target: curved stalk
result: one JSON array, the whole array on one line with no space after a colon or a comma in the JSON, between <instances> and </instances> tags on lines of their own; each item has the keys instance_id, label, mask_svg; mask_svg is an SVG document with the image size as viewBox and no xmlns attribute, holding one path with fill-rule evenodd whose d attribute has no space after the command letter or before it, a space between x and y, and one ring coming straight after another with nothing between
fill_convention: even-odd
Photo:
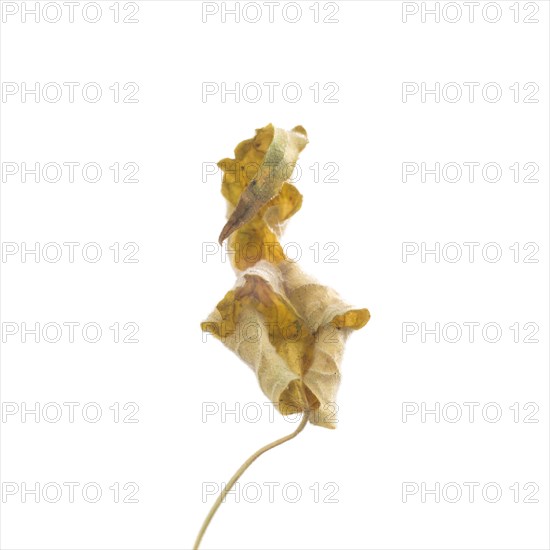
<instances>
[{"instance_id":1,"label":"curved stalk","mask_svg":"<svg viewBox=\"0 0 550 550\"><path fill-rule=\"evenodd\" d=\"M296 437L305 427L309 419L310 412L307 408L303 413L301 421L295 431L290 434L268 444L257 451L248 458L240 467L222 490L206 517L198 534L192 550L198 550L200 543L213 517L227 494L232 488L237 481L254 461L266 452Z\"/></svg>"}]
</instances>

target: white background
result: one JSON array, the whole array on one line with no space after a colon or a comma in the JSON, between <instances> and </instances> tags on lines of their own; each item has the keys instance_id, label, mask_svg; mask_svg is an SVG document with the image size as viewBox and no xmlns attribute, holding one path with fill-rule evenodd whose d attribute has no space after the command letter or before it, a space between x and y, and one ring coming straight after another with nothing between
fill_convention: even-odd
<instances>
[{"instance_id":1,"label":"white background","mask_svg":"<svg viewBox=\"0 0 550 550\"><path fill-rule=\"evenodd\" d=\"M549 3L518 3L520 22L514 23L513 2L492 3L503 12L494 24L483 18L482 1L470 23L466 4L457 24L417 12L404 21L401 1L338 1L337 23L322 22L334 9L320 2L320 22L314 22L313 2L300 2L302 14L294 24L284 20L282 1L271 23L265 5L257 24L216 13L204 21L200 1L138 2L137 23L114 23L113 2L107 1L97 24L85 21L80 3L70 24L67 6L59 22L23 18L3 1L1 80L19 85L16 95L2 94L2 163L95 162L104 170L98 183L85 181L78 168L72 184L66 171L58 183L6 175L2 184L2 241L20 246L18 254L3 256L2 477L3 498L0 546L5 549L189 549L214 497L203 502L203 482L222 483L258 447L293 430L293 425L275 413L273 420L252 371L213 338L204 343L199 325L234 283L235 274L220 254L202 258L203 243L214 243L226 218L219 173L203 179L203 165L232 156L235 145L269 122L287 129L301 123L311 139L300 160L304 173L296 185L304 196L303 208L291 220L282 241L298 243L303 268L373 315L366 327L350 337L344 358L337 430L308 426L298 439L262 457L241 480L264 490L258 503L228 497L205 535L203 548L548 549L548 101ZM402 163L497 162L503 173L499 182L485 182L478 167L474 181L401 180ZM6 329L38 323L98 323L104 331L98 343L85 342L78 327L72 344L66 330L58 343L6 335ZM418 94L402 99L403 82L435 84L478 82L472 103L465 94L457 103ZM6 488L79 482L73 503L66 490L58 502L6 494ZM402 339L402 323L460 324L465 331L457 343L418 334ZM202 96L203 83L257 83L265 92L256 104L241 96ZM401 417L404 403L461 404L463 417L453 424L451 407L436 423L433 415ZM455 250L447 247L445 257L401 256L403 243L459 243L464 256L453 264ZM403 482L432 488L454 482L464 489L457 503L418 493L402 501ZM248 419L259 406L264 414L254 423L239 415L202 417L204 402L232 409L249 403ZM64 92L59 102L21 95L20 88L58 82ZM36 404L58 403L64 413L57 423L19 414ZM64 254L56 263L20 253L23 242L30 248L58 242ZM136 322L139 343L115 343L110 325ZM137 183L113 182L113 163L138 163ZM114 102L110 85L137 82L137 103ZM137 503L115 503L110 485L138 484ZM115 262L109 246L138 243L137 263ZM514 182L510 165L538 164L537 182ZM139 405L135 423L113 421L112 403ZM338 163L337 182L315 182L311 165ZM312 485L338 484L337 503L314 502ZM514 343L513 323L519 323L521 341L527 336L526 322L538 325L537 343ZM80 90L90 81L100 84L104 95L96 104L84 100ZM81 493L85 483L97 483L104 491L98 503L86 502ZM82 246L98 242L104 255L96 264L82 259ZM83 404L98 402L104 415L95 423L82 419ZM491 104L480 92L488 81L499 84L503 98ZM292 104L280 92L289 81L300 85L303 98ZM486 483L497 483L503 492L499 502L489 503L481 491ZM480 331L487 322L501 326L501 341L489 343ZM483 245L493 242L502 248L502 259L492 263L482 256ZM282 497L281 487L298 483L303 495L295 504ZM487 422L481 411L491 401L503 411L499 422ZM324 103L323 84L337 83L336 103ZM537 103L525 103L524 83L538 85ZM336 263L324 262L323 245L337 243ZM524 243L537 243L536 263L525 263ZM525 423L525 403L536 403L538 423ZM525 503L527 482L537 485L536 503ZM71 264L64 242L81 243ZM64 402L80 403L71 424ZM271 103L264 82L280 82ZM73 103L63 82L78 82ZM464 242L479 242L471 263ZM464 402L479 402L471 423ZM480 323L470 343L465 322ZM479 483L471 503L464 482ZM121 19L133 10L129 2L119 3ZM316 102L309 87L320 82L321 98ZM277 483L274 500L270 502L266 483ZM520 483L520 502L514 503L513 483ZM520 82L519 103L508 87ZM514 423L513 403L519 403L520 421ZM514 262L513 243L519 243L521 258ZM321 258L314 258L313 243L319 243Z\"/></svg>"}]
</instances>

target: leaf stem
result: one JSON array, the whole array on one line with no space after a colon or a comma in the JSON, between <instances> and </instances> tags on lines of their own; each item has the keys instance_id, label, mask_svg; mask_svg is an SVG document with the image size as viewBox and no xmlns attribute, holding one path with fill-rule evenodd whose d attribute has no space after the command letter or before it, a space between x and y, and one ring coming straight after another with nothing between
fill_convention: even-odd
<instances>
[{"instance_id":1,"label":"leaf stem","mask_svg":"<svg viewBox=\"0 0 550 550\"><path fill-rule=\"evenodd\" d=\"M310 414L309 409L305 409L303 413L301 421L295 431L290 434L268 444L257 451L248 458L240 467L222 490L206 517L198 534L192 550L198 550L200 543L213 517L227 494L232 488L237 481L254 461L266 452L296 437L305 427L308 421Z\"/></svg>"}]
</instances>

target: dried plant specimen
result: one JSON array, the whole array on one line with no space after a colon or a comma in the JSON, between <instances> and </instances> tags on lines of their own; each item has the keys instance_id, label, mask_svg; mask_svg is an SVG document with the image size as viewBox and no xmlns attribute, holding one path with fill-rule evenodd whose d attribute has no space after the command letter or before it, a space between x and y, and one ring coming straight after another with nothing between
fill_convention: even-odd
<instances>
[{"instance_id":1,"label":"dried plant specimen","mask_svg":"<svg viewBox=\"0 0 550 550\"><path fill-rule=\"evenodd\" d=\"M301 411L302 421L294 432L260 449L243 464L221 492L202 526L194 546L198 548L205 531L227 493L252 462L265 452L293 438L309 423L335 429L335 400L340 381L340 368L345 342L351 331L362 328L369 321L370 313L366 308L354 308L342 300L337 293L303 272L296 263L286 259L278 239L287 220L301 208L302 197L295 187L287 181L291 176L299 154L308 143L306 131L300 125L288 132L270 125L257 130L254 138L242 142L235 148L235 159L223 159L219 164L223 171L222 192L228 203L228 221L220 236L220 242L227 238L233 265L239 275L235 287L227 293L202 325L202 330L213 334L242 359L255 373L262 390L283 416ZM242 327L248 327L244 338Z\"/></svg>"}]
</instances>

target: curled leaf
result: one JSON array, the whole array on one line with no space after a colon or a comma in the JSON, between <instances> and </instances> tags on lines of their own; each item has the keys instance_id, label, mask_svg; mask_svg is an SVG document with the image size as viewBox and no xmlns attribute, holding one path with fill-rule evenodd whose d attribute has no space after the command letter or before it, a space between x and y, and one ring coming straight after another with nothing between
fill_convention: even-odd
<instances>
[{"instance_id":1,"label":"curled leaf","mask_svg":"<svg viewBox=\"0 0 550 550\"><path fill-rule=\"evenodd\" d=\"M275 264L261 261L241 274L234 289L228 293L202 325L202 329L215 335L253 369L263 392L282 414L289 414L309 408L314 412L309 419L312 423L335 429L335 400L340 381L340 365L346 340L351 331L361 328L370 318L369 310L353 308L343 301L336 292L308 276L294 263L286 261ZM309 403L303 403L302 393L298 384L303 385Z\"/></svg>"},{"instance_id":2,"label":"curled leaf","mask_svg":"<svg viewBox=\"0 0 550 550\"><path fill-rule=\"evenodd\" d=\"M277 238L282 232L285 222L301 208L302 196L294 186L287 181L291 178L300 153L307 143L307 133L303 127L297 126L289 132L270 125L257 130L255 137L241 142L235 149L235 159L224 158L218 164L224 173L222 184L222 194L227 199L229 219L220 236L220 242L229 236L229 249L235 252L233 262L234 266L241 270L263 259L277 262L286 258Z\"/></svg>"},{"instance_id":3,"label":"curled leaf","mask_svg":"<svg viewBox=\"0 0 550 550\"><path fill-rule=\"evenodd\" d=\"M235 148L235 159L224 159L217 164L223 169L222 193L228 202L229 229L231 233L228 244L234 266L240 274L235 287L229 291L202 325L203 331L212 333L254 370L263 392L283 415L306 410L314 411L309 422L331 428L335 428L335 400L340 381L340 368L345 342L351 331L361 328L368 322L370 315L368 309L351 307L333 290L319 283L286 258L277 237L281 236L285 222L301 208L302 197L295 187L286 181L291 175L300 152L307 143L307 132L299 125L289 132L270 125L257 130L254 138L243 141Z\"/></svg>"}]
</instances>

